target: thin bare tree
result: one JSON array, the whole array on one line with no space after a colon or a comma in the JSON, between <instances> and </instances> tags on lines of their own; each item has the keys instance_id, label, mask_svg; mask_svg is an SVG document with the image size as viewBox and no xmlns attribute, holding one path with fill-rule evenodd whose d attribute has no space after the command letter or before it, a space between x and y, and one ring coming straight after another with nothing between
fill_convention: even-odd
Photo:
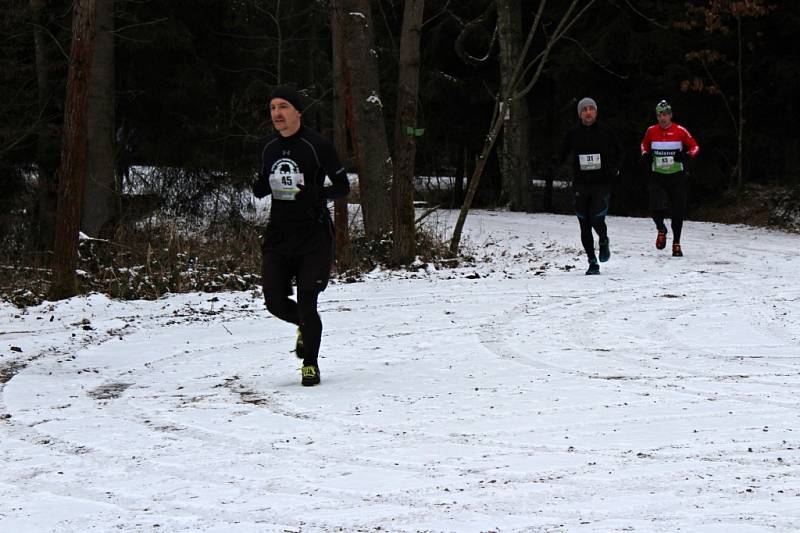
<instances>
[{"instance_id":1,"label":"thin bare tree","mask_svg":"<svg viewBox=\"0 0 800 533\"><path fill-rule=\"evenodd\" d=\"M37 135L36 148L37 179L35 203L33 207L34 219L33 239L37 247L48 250L53 248L56 214L56 174L59 163L60 128L56 126L56 118L59 114L56 100L56 80L60 74L56 66L64 61L57 41L47 28L48 9L52 9L45 0L30 0L29 4L33 31L38 99L38 119L35 126Z\"/></svg>"},{"instance_id":2,"label":"thin bare tree","mask_svg":"<svg viewBox=\"0 0 800 533\"><path fill-rule=\"evenodd\" d=\"M331 19L333 59L333 65L332 72L334 89L333 106L333 139L337 152L341 158L346 159L348 153L347 146L347 131L345 102L343 96L346 91L343 76L343 47L341 21L334 13ZM337 260L347 257L350 239L349 230L349 220L348 197L334 200L335 247Z\"/></svg>"},{"instance_id":3,"label":"thin bare tree","mask_svg":"<svg viewBox=\"0 0 800 533\"><path fill-rule=\"evenodd\" d=\"M682 85L684 90L698 91L719 95L731 120L736 139L736 162L733 166L733 176L736 180L736 186L741 188L746 180L747 173L745 168L744 153L745 129L747 121L745 115L745 103L747 99L745 77L749 65L745 65L744 55L756 56L753 43L747 42L743 34L743 24L754 21L766 15L778 7L765 0L736 1L732 0L707 1L707 5L689 6L688 13L692 18L686 22L678 22L676 26L685 29L699 27L709 34L718 33L722 36L735 35L736 57L735 62L729 61L723 53L715 49L707 49L692 51L686 54L686 59L699 62L708 80L685 80ZM724 70L734 68L736 81L734 98L729 97L723 85L718 82L714 74L715 67ZM736 110L730 105L732 100L736 101ZM734 32L730 26L736 27Z\"/></svg>"},{"instance_id":4,"label":"thin bare tree","mask_svg":"<svg viewBox=\"0 0 800 533\"><path fill-rule=\"evenodd\" d=\"M114 219L118 212L119 196L115 174L115 111L116 93L114 51L114 0L104 0L97 3L96 24L96 33L93 46L93 57L89 92L88 145L88 159L87 174L84 186L83 207L81 228L88 235L97 237L105 224Z\"/></svg>"},{"instance_id":5,"label":"thin bare tree","mask_svg":"<svg viewBox=\"0 0 800 533\"><path fill-rule=\"evenodd\" d=\"M56 230L51 283L49 294L50 300L58 300L74 296L77 291L76 271L78 234L81 216L83 185L86 167L89 95L96 13L96 0L75 0L73 7L72 36L65 108L64 133L59 174L57 205L58 224Z\"/></svg>"},{"instance_id":6,"label":"thin bare tree","mask_svg":"<svg viewBox=\"0 0 800 533\"><path fill-rule=\"evenodd\" d=\"M419 86L420 41L425 0L406 0L405 4L401 36L398 90L395 132L395 148L393 194L393 260L399 264L406 264L414 259L416 252L416 240L414 202L416 139L421 132L416 123Z\"/></svg>"},{"instance_id":7,"label":"thin bare tree","mask_svg":"<svg viewBox=\"0 0 800 533\"><path fill-rule=\"evenodd\" d=\"M501 166L503 197L512 210L523 210L526 206L526 197L527 185L531 170L530 159L531 151L529 125L529 112L526 98L513 98L512 88L514 68L521 52L523 43L522 15L521 0L496 0L501 84L501 97L503 102L511 100L504 112L506 124L502 132L503 141L500 160Z\"/></svg>"}]
</instances>

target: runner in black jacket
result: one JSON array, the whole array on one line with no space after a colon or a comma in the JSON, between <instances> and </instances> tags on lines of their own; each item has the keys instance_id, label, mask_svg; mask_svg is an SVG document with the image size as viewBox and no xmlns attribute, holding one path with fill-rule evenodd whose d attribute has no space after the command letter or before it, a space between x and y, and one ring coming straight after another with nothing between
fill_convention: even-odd
<instances>
[{"instance_id":1,"label":"runner in black jacket","mask_svg":"<svg viewBox=\"0 0 800 533\"><path fill-rule=\"evenodd\" d=\"M320 383L318 361L322 324L317 309L318 294L327 287L334 249L333 226L326 200L347 196L350 182L331 142L301 123L302 97L294 88L283 86L274 90L270 100L271 118L276 131L267 141L262 153L262 169L253 187L255 196L259 198L272 194L272 201L269 222L263 237L262 252L262 281L267 310L275 316L298 326L296 354L303 359L302 384L308 386ZM293 278L297 284L297 302L291 300ZM326 174L332 183L324 187Z\"/></svg>"},{"instance_id":2,"label":"runner in black jacket","mask_svg":"<svg viewBox=\"0 0 800 533\"><path fill-rule=\"evenodd\" d=\"M610 258L610 246L605 219L609 206L612 180L618 176L623 163L624 153L617 137L610 128L597 121L597 105L592 98L583 98L578 104L577 110L581 123L569 131L562 144L558 159L559 164L572 152L573 180L572 184L573 204L581 228L581 241L588 257L589 267L585 274L599 274L599 267L595 253L592 227L597 232L599 240L599 261L604 262Z\"/></svg>"}]
</instances>

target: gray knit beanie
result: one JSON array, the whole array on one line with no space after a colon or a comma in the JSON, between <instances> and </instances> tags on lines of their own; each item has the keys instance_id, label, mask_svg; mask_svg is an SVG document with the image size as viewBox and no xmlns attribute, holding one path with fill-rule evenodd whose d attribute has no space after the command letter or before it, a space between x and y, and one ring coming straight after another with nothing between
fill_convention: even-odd
<instances>
[{"instance_id":1,"label":"gray knit beanie","mask_svg":"<svg viewBox=\"0 0 800 533\"><path fill-rule=\"evenodd\" d=\"M597 105L595 101L591 98L585 97L578 102L577 106L577 110L579 117L581 112L584 108L589 106L593 107L597 110Z\"/></svg>"}]
</instances>

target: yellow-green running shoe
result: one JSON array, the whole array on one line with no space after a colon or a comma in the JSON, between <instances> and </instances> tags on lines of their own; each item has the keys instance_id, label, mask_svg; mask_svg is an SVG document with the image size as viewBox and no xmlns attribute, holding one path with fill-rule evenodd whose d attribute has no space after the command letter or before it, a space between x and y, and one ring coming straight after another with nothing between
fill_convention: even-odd
<instances>
[{"instance_id":1,"label":"yellow-green running shoe","mask_svg":"<svg viewBox=\"0 0 800 533\"><path fill-rule=\"evenodd\" d=\"M302 378L301 383L304 386L312 386L320 383L320 374L319 369L317 365L304 365L301 369Z\"/></svg>"}]
</instances>

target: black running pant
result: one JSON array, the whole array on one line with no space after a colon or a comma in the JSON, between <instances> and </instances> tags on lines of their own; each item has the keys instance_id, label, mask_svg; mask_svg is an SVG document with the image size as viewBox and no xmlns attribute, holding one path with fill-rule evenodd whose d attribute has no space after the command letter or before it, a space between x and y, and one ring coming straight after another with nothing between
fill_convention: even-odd
<instances>
[{"instance_id":1,"label":"black running pant","mask_svg":"<svg viewBox=\"0 0 800 533\"><path fill-rule=\"evenodd\" d=\"M687 180L684 172L667 175L652 173L650 183L650 206L652 217L659 231L667 232L664 220L671 209L671 225L674 243L680 243L683 223L686 216L688 207Z\"/></svg>"},{"instance_id":2,"label":"black running pant","mask_svg":"<svg viewBox=\"0 0 800 533\"><path fill-rule=\"evenodd\" d=\"M317 309L319 291L298 290L297 302L289 298L284 289L267 289L264 294L267 309L271 314L280 319L299 326L303 339L304 365L316 365L321 341L322 323Z\"/></svg>"},{"instance_id":3,"label":"black running pant","mask_svg":"<svg viewBox=\"0 0 800 533\"><path fill-rule=\"evenodd\" d=\"M299 326L303 339L304 365L316 365L320 348L322 325L317 309L318 295L327 287L333 255L333 248L325 227L320 225L318 239L319 245L306 253L290 255L278 252L265 246L262 250L262 283L265 301L268 311L279 319ZM281 245L281 238L287 239L292 237L274 231L270 236L271 242L275 241ZM297 301L291 300L293 279L297 284Z\"/></svg>"},{"instance_id":4,"label":"black running pant","mask_svg":"<svg viewBox=\"0 0 800 533\"><path fill-rule=\"evenodd\" d=\"M596 262L596 257L594 247L593 229L597 234L600 241L604 241L608 238L605 218L608 212L610 201L610 191L608 185L587 185L579 184L573 186L573 205L579 221L581 241L588 258L590 262Z\"/></svg>"}]
</instances>

